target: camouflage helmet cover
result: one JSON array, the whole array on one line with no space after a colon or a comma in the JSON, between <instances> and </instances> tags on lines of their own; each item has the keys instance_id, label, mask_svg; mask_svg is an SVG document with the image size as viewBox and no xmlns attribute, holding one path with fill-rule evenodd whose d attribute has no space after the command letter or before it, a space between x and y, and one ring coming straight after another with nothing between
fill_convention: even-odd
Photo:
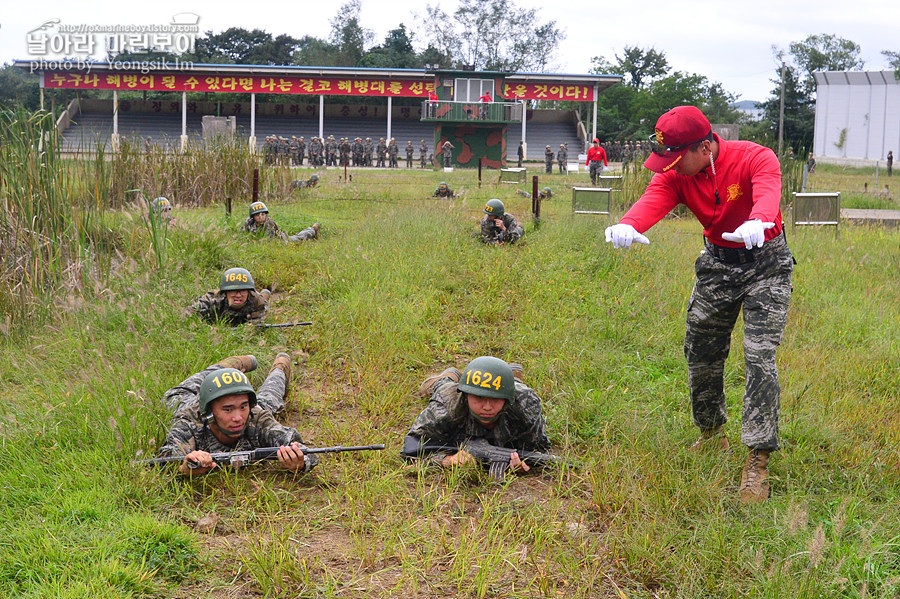
<instances>
[{"instance_id":1,"label":"camouflage helmet cover","mask_svg":"<svg viewBox=\"0 0 900 599\"><path fill-rule=\"evenodd\" d=\"M249 397L251 409L257 402L255 390L244 373L236 368L225 368L212 371L205 378L200 387L198 397L200 414L211 414L211 405L213 401L225 396L246 393Z\"/></svg>"},{"instance_id":2,"label":"camouflage helmet cover","mask_svg":"<svg viewBox=\"0 0 900 599\"><path fill-rule=\"evenodd\" d=\"M465 368L458 384L458 391L484 397L512 400L515 395L515 383L512 370L506 362L496 357L483 356L473 359Z\"/></svg>"},{"instance_id":3,"label":"camouflage helmet cover","mask_svg":"<svg viewBox=\"0 0 900 599\"><path fill-rule=\"evenodd\" d=\"M317 174L316 173L312 173L314 174L311 174L310 179L312 181L318 181L319 178Z\"/></svg>"},{"instance_id":4,"label":"camouflage helmet cover","mask_svg":"<svg viewBox=\"0 0 900 599\"><path fill-rule=\"evenodd\" d=\"M240 267L227 269L223 274L221 278L219 287L220 291L247 290L255 290L255 283L250 272L246 269Z\"/></svg>"},{"instance_id":5,"label":"camouflage helmet cover","mask_svg":"<svg viewBox=\"0 0 900 599\"><path fill-rule=\"evenodd\" d=\"M154 199L151 203L151 207L154 213L157 213L162 211L171 210L172 206L170 202L167 198L161 196Z\"/></svg>"},{"instance_id":6,"label":"camouflage helmet cover","mask_svg":"<svg viewBox=\"0 0 900 599\"><path fill-rule=\"evenodd\" d=\"M484 213L494 217L495 218L501 218L505 213L505 208L503 202L498 199L495 198L488 200L484 208Z\"/></svg>"},{"instance_id":7,"label":"camouflage helmet cover","mask_svg":"<svg viewBox=\"0 0 900 599\"><path fill-rule=\"evenodd\" d=\"M249 209L249 216L253 216L260 213L268 213L269 211L266 205L260 201L252 202Z\"/></svg>"}]
</instances>

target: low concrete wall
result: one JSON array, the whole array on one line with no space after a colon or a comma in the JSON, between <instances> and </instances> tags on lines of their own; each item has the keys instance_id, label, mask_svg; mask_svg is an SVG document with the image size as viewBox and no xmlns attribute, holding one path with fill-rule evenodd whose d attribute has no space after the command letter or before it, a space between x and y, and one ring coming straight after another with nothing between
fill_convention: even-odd
<instances>
[{"instance_id":1,"label":"low concrete wall","mask_svg":"<svg viewBox=\"0 0 900 599\"><path fill-rule=\"evenodd\" d=\"M63 134L70 126L73 118L79 113L79 100L76 98L70 101L70 102L57 120L56 127L59 134Z\"/></svg>"}]
</instances>

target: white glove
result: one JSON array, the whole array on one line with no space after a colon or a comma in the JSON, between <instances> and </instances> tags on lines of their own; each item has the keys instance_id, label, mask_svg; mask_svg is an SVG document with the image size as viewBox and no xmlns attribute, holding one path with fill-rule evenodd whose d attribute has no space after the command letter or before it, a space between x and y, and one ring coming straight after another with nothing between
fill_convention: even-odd
<instances>
[{"instance_id":1,"label":"white glove","mask_svg":"<svg viewBox=\"0 0 900 599\"><path fill-rule=\"evenodd\" d=\"M628 248L635 241L646 245L650 244L649 238L639 233L631 225L619 223L606 228L605 233L606 242L612 242L615 249Z\"/></svg>"},{"instance_id":2,"label":"white glove","mask_svg":"<svg viewBox=\"0 0 900 599\"><path fill-rule=\"evenodd\" d=\"M752 249L754 245L757 247L762 247L765 240L765 230L773 228L776 224L773 222L768 222L764 223L758 219L746 221L741 225L732 233L723 233L722 238L728 241L736 242L745 244L746 249Z\"/></svg>"}]
</instances>

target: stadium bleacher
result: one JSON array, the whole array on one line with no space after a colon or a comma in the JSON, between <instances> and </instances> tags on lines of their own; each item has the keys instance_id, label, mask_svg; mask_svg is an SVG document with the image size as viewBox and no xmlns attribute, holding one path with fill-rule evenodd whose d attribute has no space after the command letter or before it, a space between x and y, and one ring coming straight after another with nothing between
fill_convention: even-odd
<instances>
[{"instance_id":1,"label":"stadium bleacher","mask_svg":"<svg viewBox=\"0 0 900 599\"><path fill-rule=\"evenodd\" d=\"M182 129L181 115L159 114L121 113L118 119L119 136L145 144L148 137L153 146L170 150L178 147ZM113 128L112 114L87 112L75 115L70 126L63 134L63 150L69 152L91 152L101 143L108 146ZM555 155L561 143L569 143L569 160L574 160L583 147L571 122L529 122L525 127L528 142L526 160L543 161L545 146L549 144ZM319 123L318 118L294 118L257 115L255 134L260 147L266 136L273 134L286 137L303 136L308 140L318 135ZM342 137L370 137L376 142L381 137L387 137L387 121L368 118L326 118L324 122L325 136L332 135L338 140ZM433 153L433 123L399 119L392 122L391 134L400 146L402 159L407 140L411 140L416 150L416 160L420 142L424 139L429 149L429 153ZM507 136L508 160L515 161L517 148L521 137L521 125L509 125ZM190 114L187 118L187 132L190 142L199 142L202 136L202 115ZM246 138L250 135L250 115L238 115L236 119L237 135Z\"/></svg>"}]
</instances>

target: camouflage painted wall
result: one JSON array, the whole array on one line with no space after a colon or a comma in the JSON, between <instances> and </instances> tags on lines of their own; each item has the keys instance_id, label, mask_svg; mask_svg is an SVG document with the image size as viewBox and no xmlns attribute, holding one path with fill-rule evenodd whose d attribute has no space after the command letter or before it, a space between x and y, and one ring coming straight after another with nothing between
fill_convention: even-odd
<instances>
[{"instance_id":1,"label":"camouflage painted wall","mask_svg":"<svg viewBox=\"0 0 900 599\"><path fill-rule=\"evenodd\" d=\"M507 167L507 148L506 137L507 125L478 125L470 123L438 123L435 128L435 161L437 166L443 166L443 154L442 145L447 140L455 147L451 150L453 167L466 167L477 168L479 158L484 158L483 167L498 169Z\"/></svg>"}]
</instances>

